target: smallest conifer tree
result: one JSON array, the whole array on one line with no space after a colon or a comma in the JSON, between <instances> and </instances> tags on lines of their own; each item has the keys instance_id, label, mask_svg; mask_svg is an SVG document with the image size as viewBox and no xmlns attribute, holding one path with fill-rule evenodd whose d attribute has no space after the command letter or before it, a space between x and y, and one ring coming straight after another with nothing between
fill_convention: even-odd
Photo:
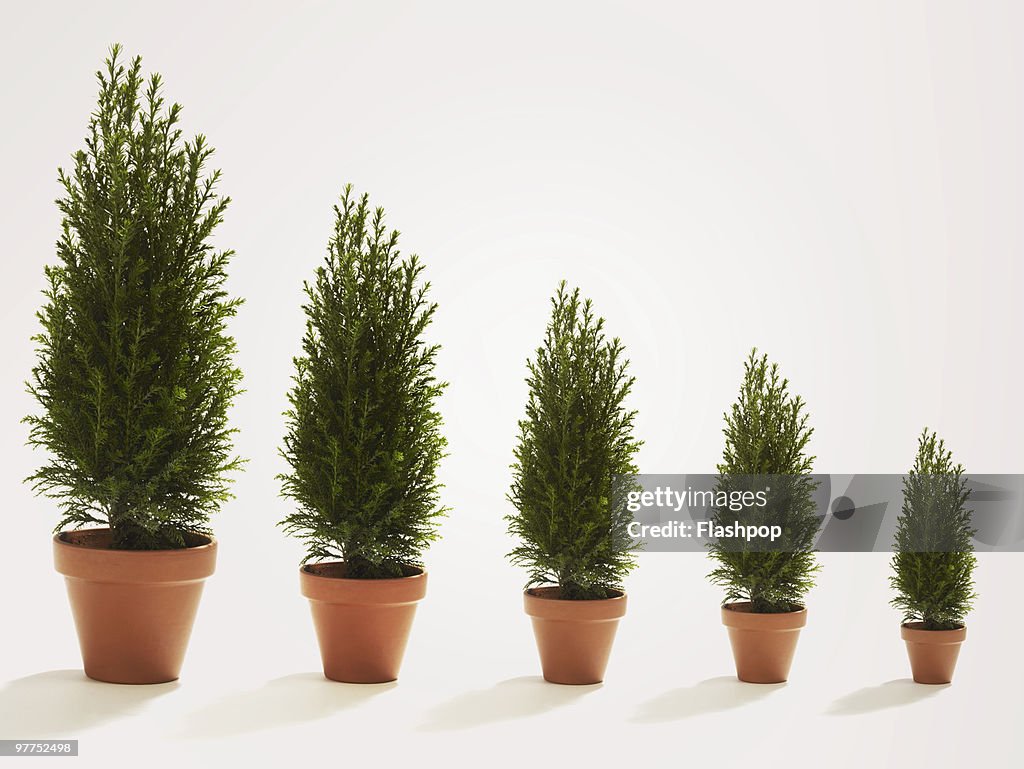
<instances>
[{"instance_id":1,"label":"smallest conifer tree","mask_svg":"<svg viewBox=\"0 0 1024 769\"><path fill-rule=\"evenodd\" d=\"M953 464L952 454L934 432L925 429L919 438L917 455L913 468L904 479L904 499L895 537L890 584L897 593L891 605L903 611L903 623L920 622L924 630L948 630L960 628L976 597L972 575L976 562L972 542L971 511L966 507L969 494L962 464Z\"/></svg>"},{"instance_id":2,"label":"smallest conifer tree","mask_svg":"<svg viewBox=\"0 0 1024 769\"><path fill-rule=\"evenodd\" d=\"M724 528L735 524L780 526L782 534L773 542L750 540L741 535L720 538L709 543L709 554L719 563L709 576L712 582L726 589L726 602L748 602L753 613L780 613L795 610L813 585L813 576L818 569L813 544L820 524L813 495L818 483L810 475L814 458L805 451L813 432L801 396L790 394L788 381L781 376L777 365L753 349L745 363L740 396L725 417L725 451L719 467L718 492L732 493L770 489L765 507L747 506L740 514L726 506L712 509L712 522Z\"/></svg>"},{"instance_id":3,"label":"smallest conifer tree","mask_svg":"<svg viewBox=\"0 0 1024 769\"><path fill-rule=\"evenodd\" d=\"M296 534L308 544L306 560L341 558L348 578L377 579L403 577L417 566L428 543L436 538L437 521L447 511L439 505L440 486L434 475L447 443L440 432L441 418L433 403L446 386L433 376L438 346L427 344L423 337L437 306L426 299L430 283L420 281L423 267L417 256L400 257L397 231L387 232L382 208L371 211L366 194L357 199L347 186L336 212L335 231L324 263L317 269L314 282L306 285L306 326L302 355L295 358L294 386L289 395L288 428L282 453L292 469L281 477L283 495L296 501L299 508L282 522L287 532Z\"/></svg>"},{"instance_id":4,"label":"smallest conifer tree","mask_svg":"<svg viewBox=\"0 0 1024 769\"><path fill-rule=\"evenodd\" d=\"M620 339L606 339L603 318L595 316L590 300L581 299L579 289L568 291L563 280L552 300L552 316L542 345L528 364L529 393L525 418L518 423L520 431L509 498L517 512L506 517L510 532L522 541L509 555L513 563L529 568L528 586L557 584L560 598L571 600L602 599L617 595L627 574L635 565L635 545L627 530L632 518L625 503L625 493L637 471L633 458L641 443L633 438L634 412L623 405L634 384Z\"/></svg>"}]
</instances>

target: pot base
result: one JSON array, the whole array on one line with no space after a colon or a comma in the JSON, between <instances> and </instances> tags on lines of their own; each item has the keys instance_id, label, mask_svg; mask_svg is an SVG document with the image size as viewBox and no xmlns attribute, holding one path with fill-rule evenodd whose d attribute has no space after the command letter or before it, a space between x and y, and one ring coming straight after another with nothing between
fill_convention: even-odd
<instances>
[{"instance_id":1,"label":"pot base","mask_svg":"<svg viewBox=\"0 0 1024 769\"><path fill-rule=\"evenodd\" d=\"M780 613L756 613L750 611L750 604L746 602L724 604L721 610L723 624L727 627L739 680L750 683L767 684L783 683L787 681L801 628L805 626L807 613L803 607L796 611Z\"/></svg>"},{"instance_id":2,"label":"pot base","mask_svg":"<svg viewBox=\"0 0 1024 769\"><path fill-rule=\"evenodd\" d=\"M194 546L173 550L139 551L111 550L109 529L86 529L58 534L53 541L56 570L64 576L77 632L86 676L97 681L120 684L158 684L178 680L206 577L214 572L217 542L208 537L193 534Z\"/></svg>"},{"instance_id":3,"label":"pot base","mask_svg":"<svg viewBox=\"0 0 1024 769\"><path fill-rule=\"evenodd\" d=\"M324 676L330 680L344 683L367 684L387 683L397 680L416 609L417 602L425 596L427 572L414 568L410 576L391 579L351 579L345 577L345 566L341 561L303 566L300 570L301 592L309 599L322 660Z\"/></svg>"},{"instance_id":4,"label":"pot base","mask_svg":"<svg viewBox=\"0 0 1024 769\"><path fill-rule=\"evenodd\" d=\"M524 594L524 609L531 618L542 666L544 680L552 683L570 685L589 685L602 683L620 617L625 615L626 599L625 593L609 599L589 600L564 600L557 597L559 592L557 586L528 589Z\"/></svg>"},{"instance_id":5,"label":"pot base","mask_svg":"<svg viewBox=\"0 0 1024 769\"><path fill-rule=\"evenodd\" d=\"M906 644L914 681L921 684L940 685L951 683L961 646L966 637L966 627L949 630L924 630L922 622L912 622L901 625L901 636Z\"/></svg>"}]
</instances>

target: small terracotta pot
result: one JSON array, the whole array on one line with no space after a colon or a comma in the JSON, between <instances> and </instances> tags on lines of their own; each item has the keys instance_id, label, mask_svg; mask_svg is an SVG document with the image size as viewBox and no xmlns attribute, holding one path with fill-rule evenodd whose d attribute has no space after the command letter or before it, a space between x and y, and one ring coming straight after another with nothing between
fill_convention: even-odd
<instances>
[{"instance_id":1,"label":"small terracotta pot","mask_svg":"<svg viewBox=\"0 0 1024 769\"><path fill-rule=\"evenodd\" d=\"M179 676L203 588L204 580L214 572L217 544L213 538L201 535L190 535L192 546L175 550L134 551L110 549L111 534L107 527L63 532L53 538L55 568L64 576L80 644L85 674L92 679L118 684L154 684L176 680Z\"/></svg>"},{"instance_id":2,"label":"small terracotta pot","mask_svg":"<svg viewBox=\"0 0 1024 769\"><path fill-rule=\"evenodd\" d=\"M923 684L947 684L951 683L961 645L966 637L966 627L949 630L924 630L922 622L912 622L901 625L901 636L906 644L914 681Z\"/></svg>"},{"instance_id":3,"label":"small terracotta pot","mask_svg":"<svg viewBox=\"0 0 1024 769\"><path fill-rule=\"evenodd\" d=\"M738 602L723 605L721 610L723 622L728 630L738 677L741 681L752 683L781 683L787 681L799 635L800 629L805 626L807 614L805 607L795 611L779 613L757 613L750 611L750 602Z\"/></svg>"},{"instance_id":4,"label":"small terracotta pot","mask_svg":"<svg viewBox=\"0 0 1024 769\"><path fill-rule=\"evenodd\" d=\"M610 599L586 600L564 600L559 598L559 588L555 587L531 588L524 593L524 607L532 622L545 680L557 684L580 685L602 683L620 617L625 615L627 599L623 592Z\"/></svg>"},{"instance_id":5,"label":"small terracotta pot","mask_svg":"<svg viewBox=\"0 0 1024 769\"><path fill-rule=\"evenodd\" d=\"M342 561L306 565L299 570L302 594L309 599L322 659L324 675L329 679L349 683L382 683L397 680L418 602L425 597L427 576L424 570L410 567L410 576L391 579L350 579L345 577L345 565Z\"/></svg>"}]
</instances>

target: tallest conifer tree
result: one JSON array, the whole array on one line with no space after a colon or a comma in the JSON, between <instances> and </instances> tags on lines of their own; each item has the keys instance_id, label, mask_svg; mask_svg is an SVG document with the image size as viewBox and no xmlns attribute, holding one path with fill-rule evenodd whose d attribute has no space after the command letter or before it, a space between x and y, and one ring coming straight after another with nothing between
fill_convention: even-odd
<instances>
[{"instance_id":1,"label":"tallest conifer tree","mask_svg":"<svg viewBox=\"0 0 1024 769\"><path fill-rule=\"evenodd\" d=\"M57 202L63 217L55 265L47 267L46 303L38 315L43 330L35 337L39 357L28 386L42 410L28 417L31 444L49 451L49 459L30 479L38 491L59 500L63 515L58 528L97 524L110 526L115 549L164 549L185 547L189 532L207 533L209 517L229 495L226 475L240 464L233 455L227 411L239 388L241 374L232 361L235 345L225 326L241 302L225 292L226 268L233 251L215 251L210 239L230 200L216 193L220 172L205 173L212 151L202 134L186 141L179 126L180 105L164 103L159 75L143 78L139 57L123 65L120 47L114 45L104 71L98 72L99 99L89 122L84 149L74 154L72 169L58 172L64 194Z\"/></svg>"}]
</instances>

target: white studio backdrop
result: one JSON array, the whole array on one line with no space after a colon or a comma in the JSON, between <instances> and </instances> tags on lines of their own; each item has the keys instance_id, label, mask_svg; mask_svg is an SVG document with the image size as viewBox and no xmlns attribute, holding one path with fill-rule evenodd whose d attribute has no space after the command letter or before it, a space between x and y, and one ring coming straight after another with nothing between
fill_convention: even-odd
<instances>
[{"instance_id":1,"label":"white studio backdrop","mask_svg":"<svg viewBox=\"0 0 1024 769\"><path fill-rule=\"evenodd\" d=\"M552 765L553 761L795 765L1019 765L1022 671L1018 663L1020 554L983 555L977 574L980 596L953 687L923 691L911 684L882 554L827 554L789 685L769 689L737 685L705 558L686 554L648 554L628 584L630 602L604 686L581 692L543 685L520 593L525 575L505 563L508 467L525 398L525 360L540 343L554 287L564 277L590 297L631 356L643 472L709 472L722 453L722 414L738 392L744 357L754 344L778 362L811 411L818 472L903 472L911 465L921 428L936 429L971 473L1020 472L1020 258L1024 244L1024 7L1011 2L715 3L181 3L21 4L5 8L0 38L3 169L0 191L2 226L0 448L6 546L0 561L0 737L79 737L83 766L250 761L265 766L318 757L442 764ZM49 550L56 509L21 483L37 464L19 419L34 407L23 386L33 362L34 313L59 230L57 170L81 144L97 91L93 74L114 41L164 76L166 97L183 103L185 131L206 133L232 203L215 242L236 251L229 288L247 299L233 325L247 389L232 412L246 468L214 526L221 543L221 564L208 586L180 684L139 689L84 683L69 611ZM348 181L386 210L405 251L422 255L439 309L429 334L442 345L438 373L451 384L441 402L451 453L441 469L450 516L427 560L430 582L398 686L365 689L323 684L308 610L297 589L300 546L275 527L288 508L277 492L285 395L303 327L302 284L324 255L337 196Z\"/></svg>"}]
</instances>

